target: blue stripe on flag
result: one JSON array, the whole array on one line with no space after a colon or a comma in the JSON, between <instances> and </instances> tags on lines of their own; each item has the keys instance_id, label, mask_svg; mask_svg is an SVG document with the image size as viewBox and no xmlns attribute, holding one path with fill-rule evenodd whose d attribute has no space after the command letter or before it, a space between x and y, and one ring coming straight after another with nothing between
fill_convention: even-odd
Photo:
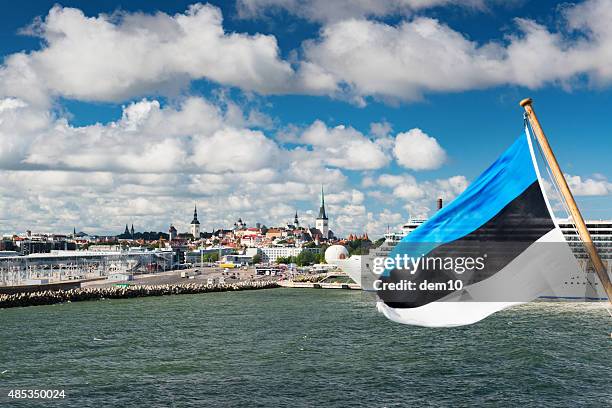
<instances>
[{"instance_id":1,"label":"blue stripe on flag","mask_svg":"<svg viewBox=\"0 0 612 408\"><path fill-rule=\"evenodd\" d=\"M530 186L537 178L533 164L526 133L520 137L486 170L460 195L448 205L440 210L431 218L402 239L402 243L425 243L435 246L461 238L478 229ZM402 245L395 246L400 252ZM395 255L395 249L390 256Z\"/></svg>"}]
</instances>

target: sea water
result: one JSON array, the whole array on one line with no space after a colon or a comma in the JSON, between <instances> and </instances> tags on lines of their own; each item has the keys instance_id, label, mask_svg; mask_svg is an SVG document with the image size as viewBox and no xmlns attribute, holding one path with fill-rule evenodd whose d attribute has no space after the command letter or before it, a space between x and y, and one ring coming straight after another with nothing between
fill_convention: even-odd
<instances>
[{"instance_id":1,"label":"sea water","mask_svg":"<svg viewBox=\"0 0 612 408\"><path fill-rule=\"evenodd\" d=\"M97 301L0 310L0 406L138 407L279 406L301 407L512 406L612 406L612 320L600 304L574 303L532 303L506 310L472 326L448 329L430 329L406 326L388 321L375 310L373 297L358 291L307 289L271 289L267 290ZM28 400L7 398L9 390L64 390L65 398L58 400Z\"/></svg>"}]
</instances>

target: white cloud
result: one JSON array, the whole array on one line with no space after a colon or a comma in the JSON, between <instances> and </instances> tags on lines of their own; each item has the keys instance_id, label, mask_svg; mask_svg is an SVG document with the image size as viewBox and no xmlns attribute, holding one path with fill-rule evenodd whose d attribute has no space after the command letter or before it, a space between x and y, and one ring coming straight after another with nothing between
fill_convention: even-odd
<instances>
[{"instance_id":1,"label":"white cloud","mask_svg":"<svg viewBox=\"0 0 612 408\"><path fill-rule=\"evenodd\" d=\"M387 174L383 174L378 177L378 184L385 187L395 187L407 181L411 183L417 183L414 177L410 175L401 175Z\"/></svg>"},{"instance_id":2,"label":"white cloud","mask_svg":"<svg viewBox=\"0 0 612 408\"><path fill-rule=\"evenodd\" d=\"M325 26L322 30L319 39L305 44L304 49L307 60L319 66L326 72L333 76L338 84L345 84L350 92L358 97L371 95L384 98L390 97L402 100L419 99L424 91L454 91L489 86L505 81L507 73L502 61L503 49L492 44L482 47L467 39L461 34L433 19L420 17L394 26L366 20L347 20Z\"/></svg>"},{"instance_id":3,"label":"white cloud","mask_svg":"<svg viewBox=\"0 0 612 408\"><path fill-rule=\"evenodd\" d=\"M353 170L371 170L383 167L389 162L389 159L381 147L353 128L340 125L333 128L329 128L322 122L317 120L301 134L296 141L302 144L310 145L313 149L311 153L324 163L330 166Z\"/></svg>"},{"instance_id":4,"label":"white cloud","mask_svg":"<svg viewBox=\"0 0 612 408\"><path fill-rule=\"evenodd\" d=\"M227 128L218 131L209 138L200 138L195 147L193 162L200 165L204 170L212 172L226 172L230 171L241 172L257 171L269 167L277 167L275 162L278 158L279 150L273 141L265 137L262 132L240 129Z\"/></svg>"},{"instance_id":5,"label":"white cloud","mask_svg":"<svg viewBox=\"0 0 612 408\"><path fill-rule=\"evenodd\" d=\"M362 204L364 199L364 195L361 191L353 189L354 190L346 190L339 192L328 194L325 197L326 203L331 204L349 203L354 204Z\"/></svg>"},{"instance_id":6,"label":"white cloud","mask_svg":"<svg viewBox=\"0 0 612 408\"><path fill-rule=\"evenodd\" d=\"M226 33L222 25L221 11L215 6L196 4L183 13L172 16L159 12L153 15L138 13L117 12L111 15L101 14L96 17L87 17L78 9L54 6L43 20L36 21L29 30L30 34L40 37L45 42L41 50L10 55L0 70L0 93L36 103L48 103L48 94L83 100L104 101L121 101L135 96L161 92L175 92L184 87L193 79L205 78L219 83L266 94L284 91L294 73L289 64L281 59L275 37L261 34Z\"/></svg>"},{"instance_id":7,"label":"white cloud","mask_svg":"<svg viewBox=\"0 0 612 408\"><path fill-rule=\"evenodd\" d=\"M0 97L16 98L34 105L50 106L57 97L94 101L120 101L159 94L176 96L194 80L203 79L261 94L325 94L363 105L369 96L388 101L414 101L431 92L455 92L509 84L535 88L554 83L569 88L586 78L592 86L608 86L612 80L612 34L608 23L612 17L611 0L588 0L578 5L564 7L554 22L555 31L526 18L515 18L515 31L503 37L479 43L435 19L411 15L395 25L367 20L366 16L381 16L443 4L483 5L486 1L412 0L342 2L279 0L242 0L238 9L253 14L271 7L280 7L307 17L326 21L317 37L309 40L287 60L282 59L276 38L271 35L225 32L220 9L210 5L195 4L183 13L173 15L120 12L88 17L79 9L54 6L44 19L37 20L27 31L43 40L41 49L8 55L0 67ZM265 124L270 122L253 112L249 120Z\"/></svg>"},{"instance_id":8,"label":"white cloud","mask_svg":"<svg viewBox=\"0 0 612 408\"><path fill-rule=\"evenodd\" d=\"M414 128L406 132L398 134L395 139L395 145L393 151L395 158L400 165L406 168L416 170L429 170L438 168L446 161L446 154L435 138L428 135L418 128Z\"/></svg>"},{"instance_id":9,"label":"white cloud","mask_svg":"<svg viewBox=\"0 0 612 408\"><path fill-rule=\"evenodd\" d=\"M576 196L603 196L612 194L612 183L608 182L606 178L586 178L584 179L580 176L565 174L565 176L571 191Z\"/></svg>"},{"instance_id":10,"label":"white cloud","mask_svg":"<svg viewBox=\"0 0 612 408\"><path fill-rule=\"evenodd\" d=\"M483 7L484 0L387 0L383 1L377 0L336 0L332 1L324 0L238 0L237 5L239 16L246 18L261 17L279 10L284 10L298 16L312 21L323 22L361 17L381 17L396 14L406 14L418 10L450 4L466 7Z\"/></svg>"},{"instance_id":11,"label":"white cloud","mask_svg":"<svg viewBox=\"0 0 612 408\"><path fill-rule=\"evenodd\" d=\"M18 99L14 98L7 98L0 100L0 112L16 109L27 107L26 103Z\"/></svg>"},{"instance_id":12,"label":"white cloud","mask_svg":"<svg viewBox=\"0 0 612 408\"><path fill-rule=\"evenodd\" d=\"M370 124L370 133L374 136L378 138L384 138L388 136L391 132L392 130L392 126L388 122L384 121L380 122L375 122Z\"/></svg>"},{"instance_id":13,"label":"white cloud","mask_svg":"<svg viewBox=\"0 0 612 408\"><path fill-rule=\"evenodd\" d=\"M442 198L446 202L450 202L466 189L469 183L464 176L454 176L444 179L437 179L429 181L419 182L414 176L407 174L380 174L377 180L377 184L382 190L377 190L369 192L369 196L387 204L400 200L404 203L404 207L411 217L427 217L435 207L438 198Z\"/></svg>"},{"instance_id":14,"label":"white cloud","mask_svg":"<svg viewBox=\"0 0 612 408\"><path fill-rule=\"evenodd\" d=\"M54 119L44 110L11 101L16 107L0 111L0 166L4 168L38 168L149 173L150 171L183 173L206 172L250 172L277 167L279 149L275 142L259 131L234 126L232 121L236 119L236 112L231 119L220 109L204 99L192 97L185 100L178 106L168 106L161 108L158 101L143 100L124 107L121 119L115 122L79 127L70 126L64 118ZM8 105L5 98L1 103Z\"/></svg>"},{"instance_id":15,"label":"white cloud","mask_svg":"<svg viewBox=\"0 0 612 408\"><path fill-rule=\"evenodd\" d=\"M235 105L230 111L201 98L189 97L179 103L164 106L157 101L146 99L126 105L119 119L108 123L77 127L41 108L16 100L0 100L4 108L0 113L0 167L3 176L0 181L0 218L4 232L18 232L28 229L39 231L68 231L74 226L91 233L120 233L126 223L134 223L137 230L165 230L171 222L182 231L187 229L193 203L197 201L203 226L206 230L232 224L239 216L253 224L258 221L271 225L287 223L297 208L304 225L313 224L319 200L320 185L324 184L332 229L340 234L367 231L371 234L382 234L390 218L401 218L397 202L389 201L391 216L367 210L366 191L353 187L344 170L366 168L371 187L382 186L402 202L411 200L402 190L404 184L424 188L419 202L424 202L438 190L453 190L442 182L420 184L410 175L378 175L371 169L389 162L390 152L361 133L350 127L328 127L319 121L294 133L291 147L280 145L262 131L241 127L248 115Z\"/></svg>"},{"instance_id":16,"label":"white cloud","mask_svg":"<svg viewBox=\"0 0 612 408\"><path fill-rule=\"evenodd\" d=\"M249 124L248 114L235 105L230 109L224 109L202 98L190 97L177 104L162 106L158 101L145 99L125 106L120 118L113 122L77 127L43 109L16 99L0 99L0 198L0 218L4 232L19 232L29 228L38 231L61 231L77 227L93 233L121 232L125 223L135 223L137 229L165 230L171 222L184 231L187 227L193 203L198 201L203 227L210 228L230 225L239 217L272 225L285 223L297 208L318 208L319 185L324 184L331 205L339 205L338 217L345 206L361 207L364 198L362 193L347 186L347 178L340 168L331 168L319 157L322 147L306 144L297 152L280 146L263 132L240 126ZM305 224L312 223L307 213L302 219ZM332 221L335 231L342 232L340 225Z\"/></svg>"},{"instance_id":17,"label":"white cloud","mask_svg":"<svg viewBox=\"0 0 612 408\"><path fill-rule=\"evenodd\" d=\"M555 32L531 20L520 18L515 19L517 31L503 39L480 43L470 40L467 36L432 18L418 17L403 21L396 25L362 19L351 19L330 23L322 28L319 38L305 43L303 47L306 62L319 67L318 75L333 76L336 91L332 94L363 104L363 97L372 96L384 100L397 100L408 101L421 99L425 92L454 92L509 84L537 88L553 82L568 88L585 76L592 85L607 86L612 80L612 31L608 22L612 19L612 2L608 0L588 0L578 5L566 7L556 23L559 30Z\"/></svg>"}]
</instances>

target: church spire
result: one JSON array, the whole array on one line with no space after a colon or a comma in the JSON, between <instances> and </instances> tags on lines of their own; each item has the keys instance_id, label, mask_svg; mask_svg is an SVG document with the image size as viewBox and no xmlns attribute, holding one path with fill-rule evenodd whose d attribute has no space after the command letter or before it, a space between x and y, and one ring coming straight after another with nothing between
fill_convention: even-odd
<instances>
[{"instance_id":1,"label":"church spire","mask_svg":"<svg viewBox=\"0 0 612 408\"><path fill-rule=\"evenodd\" d=\"M321 187L321 205L320 207L318 219L328 219L326 213L325 208L324 197L323 184Z\"/></svg>"},{"instance_id":2,"label":"church spire","mask_svg":"<svg viewBox=\"0 0 612 408\"><path fill-rule=\"evenodd\" d=\"M200 239L200 223L197 216L197 205L194 204L194 209L193 220L192 220L190 225L191 231L191 233L194 239Z\"/></svg>"},{"instance_id":3,"label":"church spire","mask_svg":"<svg viewBox=\"0 0 612 408\"><path fill-rule=\"evenodd\" d=\"M198 222L197 211L197 205L194 205L194 210L193 219L191 223L192 224L200 224L199 220Z\"/></svg>"}]
</instances>

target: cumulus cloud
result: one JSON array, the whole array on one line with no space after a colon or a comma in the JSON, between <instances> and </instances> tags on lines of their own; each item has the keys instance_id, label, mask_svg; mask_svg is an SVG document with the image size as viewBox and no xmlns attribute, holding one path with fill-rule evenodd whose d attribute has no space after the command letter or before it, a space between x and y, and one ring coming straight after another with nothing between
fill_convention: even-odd
<instances>
[{"instance_id":1,"label":"cumulus cloud","mask_svg":"<svg viewBox=\"0 0 612 408\"><path fill-rule=\"evenodd\" d=\"M578 5L564 7L555 22L556 32L530 19L515 18L514 30L504 37L478 43L436 19L414 15L406 16L396 24L367 20L366 16L380 16L444 4L482 5L485 1L413 0L342 2L278 0L242 0L238 8L248 15L277 6L300 14L305 9L322 15L306 17L316 19L329 16L317 37L305 41L289 61L282 58L276 38L272 35L226 32L220 9L210 5L194 4L182 13L171 15L160 12L153 14L118 12L90 17L78 9L54 6L44 18L36 20L25 32L40 38L43 44L39 50L16 53L6 57L0 69L0 95L48 107L58 97L91 101L121 101L159 94L176 95L194 80L203 79L261 94L305 94L328 95L364 105L369 96L385 101L415 101L432 92L455 92L510 84L534 88L556 83L568 88L585 79L593 86L608 86L612 80L612 33L608 28L612 13L611 0L588 0ZM338 20L332 16L336 12L346 18Z\"/></svg>"},{"instance_id":2,"label":"cumulus cloud","mask_svg":"<svg viewBox=\"0 0 612 408\"><path fill-rule=\"evenodd\" d=\"M283 216L282 211L290 208L314 208L313 213L304 213L304 223L315 216L320 186L324 183L327 194L328 211L334 214L332 225L336 232L355 231L355 225L379 225L376 212L367 211L366 193L352 187L344 170L363 170L370 174L369 187L388 186L395 197L403 200L426 199L427 193L410 194L409 189L419 185L413 176L385 175L377 177L375 171L385 167L391 160L394 137L389 135L392 126L385 122L373 125L371 133L379 132L374 139L349 126L329 127L319 120L304 128L293 127L279 143L266 134L266 130L253 130L249 111L227 101L220 105L201 97L186 97L179 102L163 104L154 99L144 99L125 105L118 120L85 126L76 126L40 107L15 98L0 99L0 168L4 177L0 184L0 194L16 206L0 205L0 218L7 227L19 231L32 226L22 224L25 219L51 230L76 224L85 224L90 232L108 232L133 222L163 231L171 221L179 228L186 228L192 203L198 201L204 227L210 227L232 224L237 217L274 224L287 222L293 210ZM28 218L30 211L42 215ZM148 202L152 212L145 212ZM371 233L383 232L370 229Z\"/></svg>"},{"instance_id":3,"label":"cumulus cloud","mask_svg":"<svg viewBox=\"0 0 612 408\"><path fill-rule=\"evenodd\" d=\"M594 178L583 178L580 176L565 174L565 176L571 191L576 196L604 196L612 193L612 184L607 179L602 177Z\"/></svg>"},{"instance_id":4,"label":"cumulus cloud","mask_svg":"<svg viewBox=\"0 0 612 408\"><path fill-rule=\"evenodd\" d=\"M271 224L286 223L297 207L318 207L318 194L322 183L327 187L329 205L339 214L363 212L363 193L347 187L347 178L341 170L358 164L339 153L328 157L339 144L349 148L356 142L350 138L359 133L351 128L347 134L324 127L322 134L309 133L297 148L280 146L263 131L248 128L250 114L235 105L226 109L200 97L190 97L177 104L162 105L158 100L144 99L124 106L121 116L115 121L85 126L75 126L39 107L14 98L0 99L0 168L3 176L0 181L0 218L6 231L22 231L27 228L43 231L55 231L76 225L94 233L121 232L123 224L135 222L136 226L164 230L171 221L180 229L186 229L193 201L198 201L203 225L208 228L230 225L239 217ZM362 152L372 148L378 154L377 146L361 135L357 142L371 145ZM333 224L338 232L342 232L340 224ZM308 225L308 216L302 221Z\"/></svg>"},{"instance_id":5,"label":"cumulus cloud","mask_svg":"<svg viewBox=\"0 0 612 408\"><path fill-rule=\"evenodd\" d=\"M40 50L8 56L0 70L0 93L32 102L46 103L49 94L82 100L105 101L120 101L136 96L165 91L174 92L188 84L190 80L204 78L220 83L262 93L272 93L284 90L293 74L289 64L281 59L275 37L261 34L226 33L223 28L221 10L211 5L194 4L187 11L173 16L160 12L153 15L138 13L117 12L111 15L101 14L96 17L88 17L79 9L54 6L45 18L37 20L27 32L41 38L44 44Z\"/></svg>"},{"instance_id":6,"label":"cumulus cloud","mask_svg":"<svg viewBox=\"0 0 612 408\"><path fill-rule=\"evenodd\" d=\"M374 136L380 138L384 138L388 136L391 132L392 130L392 126L388 122L384 121L380 122L375 122L370 124L370 133Z\"/></svg>"},{"instance_id":7,"label":"cumulus cloud","mask_svg":"<svg viewBox=\"0 0 612 408\"><path fill-rule=\"evenodd\" d=\"M407 132L399 133L396 137L393 152L398 163L405 168L416 170L429 170L438 168L446 161L446 153L434 137L429 136L420 129L416 128Z\"/></svg>"},{"instance_id":8,"label":"cumulus cloud","mask_svg":"<svg viewBox=\"0 0 612 408\"><path fill-rule=\"evenodd\" d=\"M301 150L295 151L309 154L313 154L324 163L330 166L354 170L369 170L378 169L388 164L389 160L382 147L374 142L352 127L341 125L331 128L327 127L322 121L317 120L295 139L295 142L312 146L312 151L308 152Z\"/></svg>"},{"instance_id":9,"label":"cumulus cloud","mask_svg":"<svg viewBox=\"0 0 612 408\"><path fill-rule=\"evenodd\" d=\"M478 43L434 18L418 17L402 21L396 25L362 19L351 19L330 23L322 28L319 38L303 44L305 59L311 64L319 67L318 74L333 78L341 96L360 104L365 103L363 98L369 96L384 99L409 101L419 99L427 92L452 92L510 84L536 88L553 83L568 87L585 76L592 85L607 86L612 80L612 31L608 28L612 15L611 0L588 0L578 5L564 8L556 25L560 29L555 32L532 20L521 18L515 20L516 31L502 40Z\"/></svg>"},{"instance_id":10,"label":"cumulus cloud","mask_svg":"<svg viewBox=\"0 0 612 408\"><path fill-rule=\"evenodd\" d=\"M332 1L324 0L238 0L237 5L238 15L244 18L262 17L280 10L286 11L295 15L312 21L323 22L353 18L368 17L382 17L397 14L407 14L414 11L445 5L455 5L464 7L479 8L484 7L484 0L387 0L383 1L377 0L336 0Z\"/></svg>"},{"instance_id":11,"label":"cumulus cloud","mask_svg":"<svg viewBox=\"0 0 612 408\"><path fill-rule=\"evenodd\" d=\"M407 174L389 174L383 173L374 181L378 188L369 192L370 196L384 203L394 203L400 200L403 204L404 209L409 213L411 217L427 217L435 207L438 198L442 198L446 202L450 202L466 189L469 183L466 178L461 175L453 176L448 178L419 182L414 176Z\"/></svg>"},{"instance_id":12,"label":"cumulus cloud","mask_svg":"<svg viewBox=\"0 0 612 408\"><path fill-rule=\"evenodd\" d=\"M243 130L228 128L215 132L210 138L201 138L195 147L194 156L194 161L208 171L213 172L225 172L229 171L242 172L255 171L271 167L276 167L276 161L279 154L279 150L276 144L259 131Z\"/></svg>"},{"instance_id":13,"label":"cumulus cloud","mask_svg":"<svg viewBox=\"0 0 612 408\"><path fill-rule=\"evenodd\" d=\"M358 190L353 189L351 190L347 190L326 195L326 203L334 205L334 204L345 203L358 204L362 204L364 199L364 194Z\"/></svg>"},{"instance_id":14,"label":"cumulus cloud","mask_svg":"<svg viewBox=\"0 0 612 408\"><path fill-rule=\"evenodd\" d=\"M5 231L62 231L76 227L91 233L119 233L126 223L134 223L136 228L163 230L172 222L181 230L186 230L193 203L197 201L203 227L209 229L232 224L239 216L253 223L259 221L272 225L287 223L296 208L311 208L299 213L304 225L314 223L321 184L325 185L327 202L334 230L339 233L367 231L372 234L381 234L391 216L384 211L400 214L391 202L389 210L369 211L365 192L353 187L344 170L366 170L370 179L369 188L386 187L389 194L402 202L425 200L437 190L453 190L440 181L430 185L418 183L413 176L386 174L378 177L375 172L390 163L391 151L376 142L394 138L389 135L371 139L353 128L345 126L329 127L320 121L295 131L281 144L262 131L247 128L249 113L234 104L230 110L201 97L187 97L179 103L163 104L156 100L145 99L127 104L116 121L85 126L76 126L42 108L14 98L0 98L0 168L3 176L0 180L0 217ZM410 196L406 183L424 188L429 192Z\"/></svg>"},{"instance_id":15,"label":"cumulus cloud","mask_svg":"<svg viewBox=\"0 0 612 408\"><path fill-rule=\"evenodd\" d=\"M304 51L307 59L334 77L339 84L345 84L349 91L358 97L371 95L381 97L391 97L403 100L419 99L424 91L454 91L495 85L506 81L508 72L504 62L504 48L493 43L480 46L435 19L420 17L394 26L379 22L364 20L346 20L323 27L319 39L305 44Z\"/></svg>"}]
</instances>

